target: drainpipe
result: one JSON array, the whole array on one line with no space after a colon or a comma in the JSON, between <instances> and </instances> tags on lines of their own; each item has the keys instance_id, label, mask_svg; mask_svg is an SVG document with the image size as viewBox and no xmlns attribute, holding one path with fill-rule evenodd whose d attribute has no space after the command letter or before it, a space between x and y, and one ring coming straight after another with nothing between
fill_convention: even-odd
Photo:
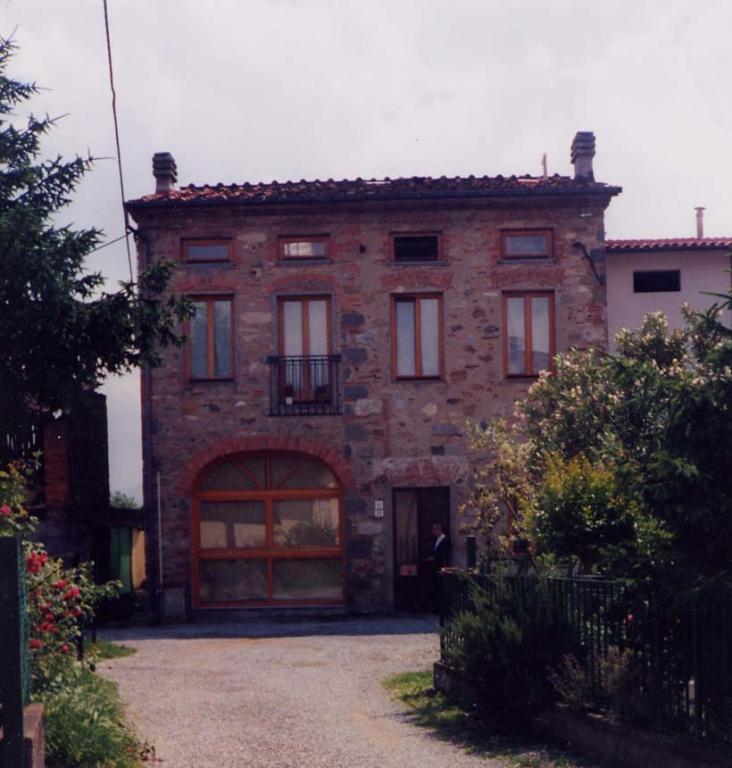
<instances>
[{"instance_id":1,"label":"drainpipe","mask_svg":"<svg viewBox=\"0 0 732 768\"><path fill-rule=\"evenodd\" d=\"M144 489L146 532L147 575L149 586L149 604L160 621L161 617L161 587L162 581L159 577L162 568L158 550L153 543L159 538L159 517L156 513L160 502L157 498L153 467L152 432L152 392L153 386L151 366L145 365L140 369L145 397L141 404L143 464L146 470L144 474L145 485ZM137 242L141 273L150 265L150 248L148 239L140 230L129 227L133 233Z\"/></svg>"}]
</instances>

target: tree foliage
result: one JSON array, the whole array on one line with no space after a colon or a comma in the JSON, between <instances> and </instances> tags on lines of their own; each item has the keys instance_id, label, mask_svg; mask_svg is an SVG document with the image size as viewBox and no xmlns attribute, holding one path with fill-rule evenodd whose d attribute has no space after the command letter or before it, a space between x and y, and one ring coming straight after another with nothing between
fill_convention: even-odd
<instances>
[{"instance_id":1,"label":"tree foliage","mask_svg":"<svg viewBox=\"0 0 732 768\"><path fill-rule=\"evenodd\" d=\"M41 413L69 408L80 389L97 387L107 374L124 372L135 366L158 363L158 347L180 342L174 325L188 313L188 302L172 297L162 297L174 267L162 261L141 274L138 282L124 281L115 292L106 292L102 274L85 270L84 259L100 242L103 234L97 229L74 230L70 225L58 224L59 212L70 203L73 191L92 166L92 157L40 159L41 139L55 125L52 118L20 117L15 112L38 92L35 84L15 81L5 74L15 48L11 40L0 40L0 335L4 344L0 360L0 430L11 435L35 421Z\"/></svg>"},{"instance_id":2,"label":"tree foliage","mask_svg":"<svg viewBox=\"0 0 732 768\"><path fill-rule=\"evenodd\" d=\"M575 351L557 357L555 375L542 375L518 409L518 416L483 470L485 477L510 478L498 484L478 481L475 503L480 507L488 497L494 503L497 486L504 497L513 493L521 500L515 527L532 542L534 552L582 562L586 570L686 586L732 580L732 333L719 320L722 309L732 307L732 295L723 295L724 301L703 312L687 312L684 329L670 332L661 313L648 314L641 329L619 333L614 354ZM526 456L526 465L511 482L511 457Z\"/></svg>"}]
</instances>

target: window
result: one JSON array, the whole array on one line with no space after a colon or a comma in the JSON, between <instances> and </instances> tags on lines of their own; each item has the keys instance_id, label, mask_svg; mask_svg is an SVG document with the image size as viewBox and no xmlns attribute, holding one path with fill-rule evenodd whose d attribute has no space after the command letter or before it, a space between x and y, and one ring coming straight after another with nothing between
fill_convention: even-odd
<instances>
[{"instance_id":1,"label":"window","mask_svg":"<svg viewBox=\"0 0 732 768\"><path fill-rule=\"evenodd\" d=\"M553 234L551 229L529 229L525 230L501 230L501 259L547 259L553 257Z\"/></svg>"},{"instance_id":2,"label":"window","mask_svg":"<svg viewBox=\"0 0 732 768\"><path fill-rule=\"evenodd\" d=\"M192 304L195 314L189 319L186 332L188 338L187 353L188 379L195 380L231 379L233 375L233 343L232 320L232 298L192 297Z\"/></svg>"},{"instance_id":3,"label":"window","mask_svg":"<svg viewBox=\"0 0 732 768\"><path fill-rule=\"evenodd\" d=\"M634 271L633 276L633 292L638 293L665 292L677 292L681 290L680 281L680 270L666 270L662 271Z\"/></svg>"},{"instance_id":4,"label":"window","mask_svg":"<svg viewBox=\"0 0 732 768\"><path fill-rule=\"evenodd\" d=\"M325 259L329 257L329 237L326 235L322 236L292 237L281 237L279 240L279 258L283 260L304 260Z\"/></svg>"},{"instance_id":5,"label":"window","mask_svg":"<svg viewBox=\"0 0 732 768\"><path fill-rule=\"evenodd\" d=\"M332 402L334 379L333 361L331 357L331 323L330 300L327 296L281 298L279 302L279 356L276 361L278 367L277 384L279 401L288 403L313 403L328 404Z\"/></svg>"},{"instance_id":6,"label":"window","mask_svg":"<svg viewBox=\"0 0 732 768\"><path fill-rule=\"evenodd\" d=\"M191 239L182 241L183 260L187 262L199 263L216 262L225 262L230 260L230 253L231 241L226 239Z\"/></svg>"},{"instance_id":7,"label":"window","mask_svg":"<svg viewBox=\"0 0 732 768\"><path fill-rule=\"evenodd\" d=\"M523 292L504 294L504 363L507 376L537 376L541 370L551 370L554 353L554 297L552 292Z\"/></svg>"},{"instance_id":8,"label":"window","mask_svg":"<svg viewBox=\"0 0 732 768\"><path fill-rule=\"evenodd\" d=\"M393 235L393 260L396 262L413 262L436 261L440 259L439 250L439 235L435 234L401 234L397 235Z\"/></svg>"},{"instance_id":9,"label":"window","mask_svg":"<svg viewBox=\"0 0 732 768\"><path fill-rule=\"evenodd\" d=\"M223 457L206 467L197 478L194 490L194 601L197 606L264 604L342 604L344 597L344 543L341 485L331 469L317 458L303 454L270 452L238 454Z\"/></svg>"},{"instance_id":10,"label":"window","mask_svg":"<svg viewBox=\"0 0 732 768\"><path fill-rule=\"evenodd\" d=\"M439 378L442 374L443 362L442 295L421 295L394 297L393 314L393 368L396 378Z\"/></svg>"}]
</instances>

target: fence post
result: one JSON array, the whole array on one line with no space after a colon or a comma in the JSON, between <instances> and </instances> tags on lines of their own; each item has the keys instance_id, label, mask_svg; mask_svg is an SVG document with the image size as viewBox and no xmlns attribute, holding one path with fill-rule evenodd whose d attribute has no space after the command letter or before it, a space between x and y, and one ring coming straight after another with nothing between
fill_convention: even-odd
<instances>
[{"instance_id":1,"label":"fence post","mask_svg":"<svg viewBox=\"0 0 732 768\"><path fill-rule=\"evenodd\" d=\"M24 768L23 720L25 699L24 678L24 663L27 652L25 630L27 623L25 613L25 584L21 546L19 537L0 537L0 602L3 618L0 628L0 701L2 705L2 721L4 736L0 746L3 768Z\"/></svg>"},{"instance_id":2,"label":"fence post","mask_svg":"<svg viewBox=\"0 0 732 768\"><path fill-rule=\"evenodd\" d=\"M477 550L476 537L473 533L466 536L466 544L467 566L470 569L475 568L477 564Z\"/></svg>"}]
</instances>

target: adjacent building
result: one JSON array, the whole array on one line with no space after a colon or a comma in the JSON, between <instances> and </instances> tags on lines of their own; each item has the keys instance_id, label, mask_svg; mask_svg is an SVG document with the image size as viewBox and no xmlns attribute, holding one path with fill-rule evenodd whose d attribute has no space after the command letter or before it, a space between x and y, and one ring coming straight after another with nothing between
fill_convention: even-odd
<instances>
[{"instance_id":1,"label":"adjacent building","mask_svg":"<svg viewBox=\"0 0 732 768\"><path fill-rule=\"evenodd\" d=\"M731 269L732 238L719 238L703 237L700 223L696 238L615 240L607 240L607 272L608 330L611 347L616 333L622 328L638 328L647 312L664 311L671 328L681 328L683 324L682 306L686 304L692 309L703 310L719 299L708 294L729 292L731 285ZM730 313L726 312L726 323L730 323Z\"/></svg>"},{"instance_id":2,"label":"adjacent building","mask_svg":"<svg viewBox=\"0 0 732 768\"><path fill-rule=\"evenodd\" d=\"M143 372L143 447L150 564L167 615L228 607L309 606L366 612L424 606L429 600L430 525L439 521L452 536L454 562L463 562L460 507L469 499L472 470L482 457L471 452L465 425L511 414L515 404L559 350L607 345L604 211L619 188L593 180L594 135L579 132L572 143L573 176L364 179L176 187L176 165L169 153L154 156L155 193L126 204L138 227L140 269L163 258L178 265L170 290L190 297L196 311L186 328L186 346L165 350L163 366Z\"/></svg>"}]
</instances>

